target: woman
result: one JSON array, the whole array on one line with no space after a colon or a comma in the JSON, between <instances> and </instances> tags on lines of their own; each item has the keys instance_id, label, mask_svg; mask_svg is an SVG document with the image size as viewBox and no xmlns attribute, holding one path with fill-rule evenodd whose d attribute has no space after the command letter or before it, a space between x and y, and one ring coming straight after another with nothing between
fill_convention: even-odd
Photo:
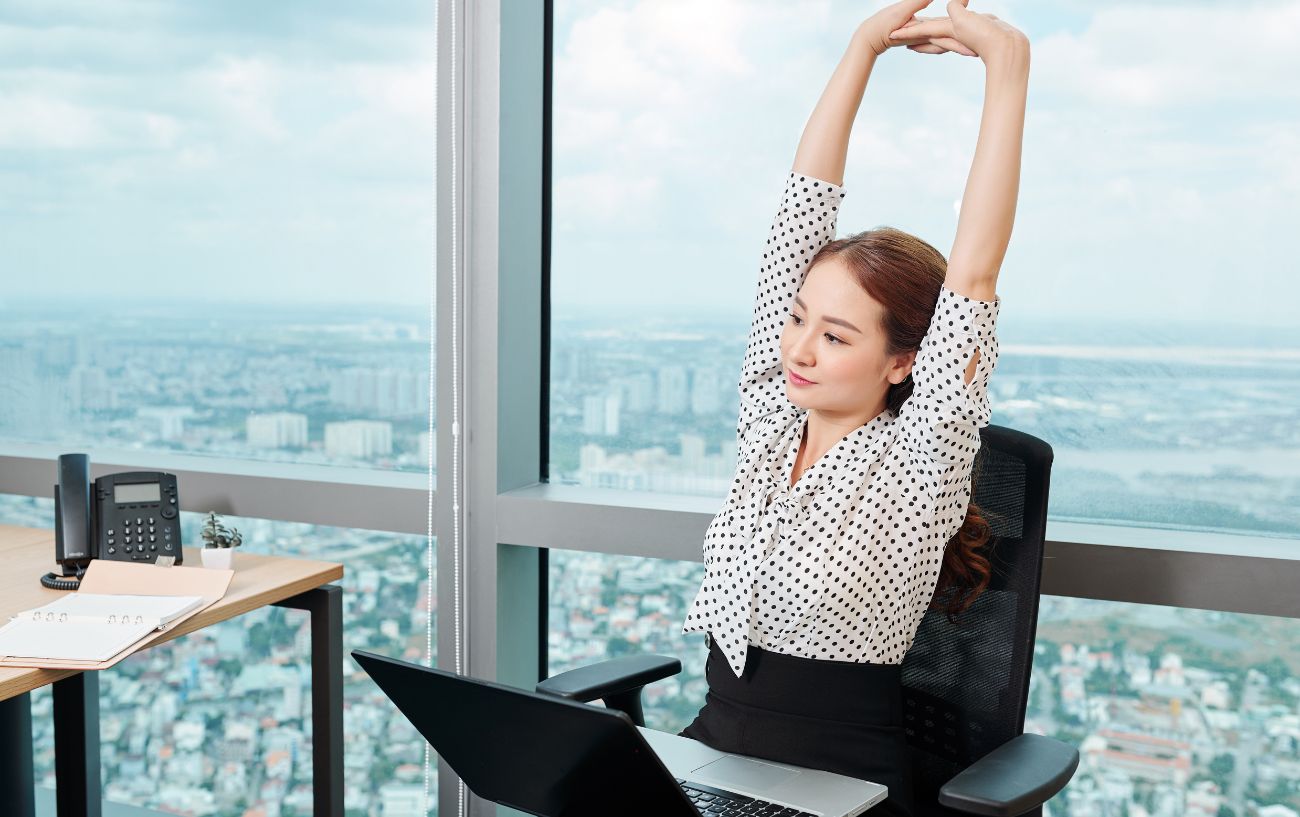
<instances>
[{"instance_id":1,"label":"woman","mask_svg":"<svg viewBox=\"0 0 1300 817\"><path fill-rule=\"evenodd\" d=\"M912 814L912 793L901 711L900 666L926 610L936 605L958 614L988 584L988 561L976 551L988 540L988 528L970 506L971 474L981 428L989 424L988 379L996 364L996 280L1010 237L1016 204L1030 53L1025 35L995 17L968 10L965 0L951 0L946 18L916 18L930 0L902 0L861 23L805 128L763 258L754 316L741 376L737 474L724 506L709 526L704 547L706 575L682 631L706 633L708 695L696 719L681 733L723 750L832 771L888 785L879 814ZM950 51L982 59L986 70L986 94L979 139L949 260L922 240L888 227L833 241L851 126L875 60L898 44L928 55ZM936 587L959 589L942 602Z\"/></svg>"}]
</instances>

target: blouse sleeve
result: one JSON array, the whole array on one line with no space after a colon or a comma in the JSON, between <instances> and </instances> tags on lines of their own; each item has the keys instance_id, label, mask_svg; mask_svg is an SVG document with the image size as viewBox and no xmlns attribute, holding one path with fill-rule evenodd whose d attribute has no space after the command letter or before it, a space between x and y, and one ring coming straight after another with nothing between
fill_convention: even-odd
<instances>
[{"instance_id":1,"label":"blouse sleeve","mask_svg":"<svg viewBox=\"0 0 1300 817\"><path fill-rule=\"evenodd\" d=\"M792 171L788 177L780 207L772 223L763 255L748 342L739 382L740 410L737 432L739 441L757 419L774 411L793 406L786 395L780 351L780 336L792 303L805 277L810 261L818 250L834 238L840 202L846 193L842 186Z\"/></svg>"},{"instance_id":2,"label":"blouse sleeve","mask_svg":"<svg viewBox=\"0 0 1300 817\"><path fill-rule=\"evenodd\" d=\"M979 429L990 425L991 411L988 395L988 380L997 363L998 347L995 330L1001 299L990 301L975 300L955 293L945 284L942 288L930 325L919 349L912 370L914 385L912 394L899 410L900 439L921 456L946 465L967 465L973 462L980 445ZM977 347L980 355L971 383L965 383L965 370Z\"/></svg>"}]
</instances>

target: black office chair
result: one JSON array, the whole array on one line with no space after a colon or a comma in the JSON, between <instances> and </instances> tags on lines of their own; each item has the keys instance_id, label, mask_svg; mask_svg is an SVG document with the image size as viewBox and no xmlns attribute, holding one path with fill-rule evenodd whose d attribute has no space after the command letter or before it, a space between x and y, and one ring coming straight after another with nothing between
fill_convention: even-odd
<instances>
[{"instance_id":1,"label":"black office chair","mask_svg":"<svg viewBox=\"0 0 1300 817\"><path fill-rule=\"evenodd\" d=\"M904 726L911 751L916 817L945 817L964 814L1041 817L1043 804L1068 784L1079 763L1078 749L1055 739L1023 732L1038 611L1052 450L1046 442L1019 431L992 425L981 430L982 445L973 466L974 501L992 528L993 538L986 552L993 571L989 586L952 625L942 610L927 611L902 667ZM606 706L626 712L637 725L645 726L640 691L647 684L680 672L680 660L664 655L625 656L563 673L538 683L536 690L584 703L600 698Z\"/></svg>"}]
</instances>

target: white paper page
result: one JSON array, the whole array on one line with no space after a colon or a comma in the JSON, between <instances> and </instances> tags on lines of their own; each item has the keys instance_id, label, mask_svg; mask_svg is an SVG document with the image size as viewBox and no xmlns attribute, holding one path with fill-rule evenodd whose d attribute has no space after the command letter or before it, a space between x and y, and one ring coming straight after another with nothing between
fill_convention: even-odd
<instances>
[{"instance_id":1,"label":"white paper page","mask_svg":"<svg viewBox=\"0 0 1300 817\"><path fill-rule=\"evenodd\" d=\"M163 624L200 606L203 600L200 596L166 596L99 594L76 592L34 610L19 614L19 618L31 618L33 614L38 612L44 617L54 614L56 622L60 615L92 617L105 622L112 616L114 623L120 623L122 617L127 616L129 621L133 622L140 618L141 623Z\"/></svg>"},{"instance_id":2,"label":"white paper page","mask_svg":"<svg viewBox=\"0 0 1300 817\"><path fill-rule=\"evenodd\" d=\"M79 619L74 622L34 622L29 619L18 618L0 629L0 656L19 658L38 658L83 661L105 661L156 629L152 623L137 625L108 624Z\"/></svg>"}]
</instances>

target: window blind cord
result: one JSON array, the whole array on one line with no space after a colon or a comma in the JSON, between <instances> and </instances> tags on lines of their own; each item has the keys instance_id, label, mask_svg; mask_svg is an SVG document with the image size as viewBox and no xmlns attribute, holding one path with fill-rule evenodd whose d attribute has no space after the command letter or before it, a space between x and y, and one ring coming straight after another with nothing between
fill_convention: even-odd
<instances>
[{"instance_id":1,"label":"window blind cord","mask_svg":"<svg viewBox=\"0 0 1300 817\"><path fill-rule=\"evenodd\" d=\"M462 476L460 462L461 445L460 396L461 376L459 364L459 317L462 309L458 258L460 201L458 197L459 137L457 90L460 79L458 70L464 54L460 47L457 17L460 0L451 0L450 30L452 49L449 118L451 142L450 191L450 236L452 347L451 353L453 416L451 432L452 442L452 502L454 594L453 612L454 620L454 656L456 673L463 676L466 672L464 666L462 578L462 553L460 495ZM457 777L458 792L457 803L458 817L465 817L468 810L468 791L463 780Z\"/></svg>"},{"instance_id":2,"label":"window blind cord","mask_svg":"<svg viewBox=\"0 0 1300 817\"><path fill-rule=\"evenodd\" d=\"M451 432L452 452L452 472L450 482L452 493L453 621L455 672L463 676L462 607L461 595L460 452L460 416L459 319L461 306L458 254L457 119L457 70L461 53L456 41L458 1L452 0L449 4L451 38L449 128L451 137L450 212L449 248L450 254L451 377L452 417ZM429 666L433 666L433 618L435 549L434 528L435 401L436 309L437 275L437 231L435 218L434 264L435 278L430 292L429 438L426 564L426 654ZM423 813L428 815L432 777L432 749L426 740L424 748L424 794ZM467 791L463 781L458 780L458 816L464 817L467 807ZM440 16L435 10L434 62L436 71L439 64ZM440 83L435 81L435 133L441 137L437 114L441 112ZM436 137L434 173L435 208L439 181Z\"/></svg>"}]
</instances>

